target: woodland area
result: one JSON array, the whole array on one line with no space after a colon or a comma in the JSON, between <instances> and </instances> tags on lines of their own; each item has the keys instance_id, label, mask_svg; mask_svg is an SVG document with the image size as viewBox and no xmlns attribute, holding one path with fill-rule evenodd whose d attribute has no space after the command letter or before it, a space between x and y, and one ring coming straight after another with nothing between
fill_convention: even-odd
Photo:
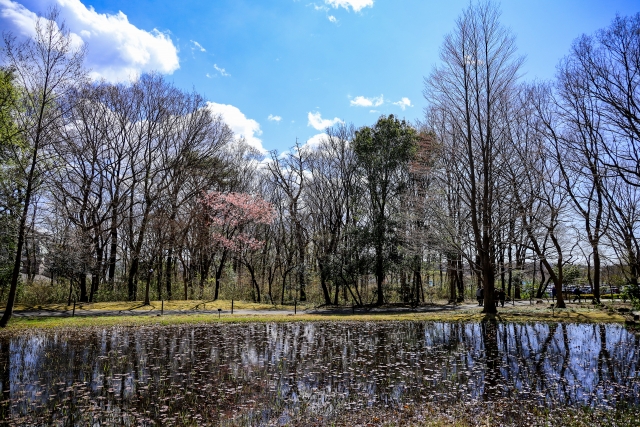
<instances>
[{"instance_id":1,"label":"woodland area","mask_svg":"<svg viewBox=\"0 0 640 427\"><path fill-rule=\"evenodd\" d=\"M24 300L45 302L82 301L234 298L283 304L294 300L325 304L426 303L435 296L458 302L472 297L480 284L485 290L487 311L494 311L493 288L504 288L510 297L522 298L524 284L534 280L536 298L555 285L560 308L567 274L578 267L598 303L605 283L616 286L637 304L640 297L640 15L616 17L608 28L577 38L558 67L554 82L525 82L522 77L523 58L517 53L514 35L499 22L499 9L486 3L468 6L441 46L441 62L424 78L425 120L412 124L389 114L370 126L338 125L326 130L326 138L318 145L296 145L286 152L263 155L235 136L222 117L212 114L201 94L180 90L159 74L147 74L125 85L90 80L83 66L84 50L75 46L55 12L39 20L36 39L20 42L7 33L3 37L0 99L0 295L7 308L0 324L6 326L15 303Z\"/></svg>"}]
</instances>

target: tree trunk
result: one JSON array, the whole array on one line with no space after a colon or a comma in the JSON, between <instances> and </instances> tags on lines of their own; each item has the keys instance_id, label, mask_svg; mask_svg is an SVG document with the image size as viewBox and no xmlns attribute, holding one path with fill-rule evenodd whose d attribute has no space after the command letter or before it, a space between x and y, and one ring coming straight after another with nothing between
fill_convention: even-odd
<instances>
[{"instance_id":1,"label":"tree trunk","mask_svg":"<svg viewBox=\"0 0 640 427\"><path fill-rule=\"evenodd\" d=\"M331 299L327 285L327 276L326 267L324 263L322 263L319 259L318 263L319 265L320 281L321 287L323 294L325 304L330 305L331 303Z\"/></svg>"},{"instance_id":2,"label":"tree trunk","mask_svg":"<svg viewBox=\"0 0 640 427\"><path fill-rule=\"evenodd\" d=\"M307 301L306 292L306 276L305 259L306 249L304 245L303 233L301 225L297 225L296 230L297 237L298 243L298 275L299 289L300 301Z\"/></svg>"},{"instance_id":3,"label":"tree trunk","mask_svg":"<svg viewBox=\"0 0 640 427\"><path fill-rule=\"evenodd\" d=\"M158 299L161 300L163 299L162 288L162 284L163 262L163 255L164 251L162 247L161 247L159 251L158 262L156 274L156 278L157 296Z\"/></svg>"},{"instance_id":4,"label":"tree trunk","mask_svg":"<svg viewBox=\"0 0 640 427\"><path fill-rule=\"evenodd\" d=\"M457 289L457 273L454 264L455 261L450 253L447 257L447 276L449 280L449 303L455 303L457 299L456 295Z\"/></svg>"},{"instance_id":5,"label":"tree trunk","mask_svg":"<svg viewBox=\"0 0 640 427\"><path fill-rule=\"evenodd\" d=\"M408 287L407 280L407 275L405 270L400 271L400 295L403 303L408 303L410 298L411 294Z\"/></svg>"},{"instance_id":6,"label":"tree trunk","mask_svg":"<svg viewBox=\"0 0 640 427\"><path fill-rule=\"evenodd\" d=\"M139 258L141 252L151 206L151 202L147 201L145 210L142 216L140 228L136 242L131 255L132 258L128 276L128 296L130 301L134 301L137 297L137 288L138 272L140 260Z\"/></svg>"},{"instance_id":7,"label":"tree trunk","mask_svg":"<svg viewBox=\"0 0 640 427\"><path fill-rule=\"evenodd\" d=\"M94 267L92 272L91 287L89 298L89 302L94 302L94 297L97 292L99 288L100 280L103 270L103 263L104 249L100 242L100 238L96 227L96 232L94 240L94 246L96 249L96 263Z\"/></svg>"},{"instance_id":8,"label":"tree trunk","mask_svg":"<svg viewBox=\"0 0 640 427\"><path fill-rule=\"evenodd\" d=\"M512 261L513 263L512 254L512 246L510 241L508 248L508 265L509 263L508 272L508 283L507 296L511 297L512 295L512 274L513 266Z\"/></svg>"},{"instance_id":9,"label":"tree trunk","mask_svg":"<svg viewBox=\"0 0 640 427\"><path fill-rule=\"evenodd\" d=\"M87 276L85 272L80 273L79 281L80 295L79 301L82 302L88 302L87 287Z\"/></svg>"},{"instance_id":10,"label":"tree trunk","mask_svg":"<svg viewBox=\"0 0 640 427\"><path fill-rule=\"evenodd\" d=\"M457 274L458 280L457 279L458 290L458 297L457 301L460 303L464 301L464 281L463 262L462 257L459 253L457 256Z\"/></svg>"},{"instance_id":11,"label":"tree trunk","mask_svg":"<svg viewBox=\"0 0 640 427\"><path fill-rule=\"evenodd\" d=\"M150 287L152 275L153 272L150 270L146 272L145 294L144 300L144 304L145 306L150 305Z\"/></svg>"},{"instance_id":12,"label":"tree trunk","mask_svg":"<svg viewBox=\"0 0 640 427\"><path fill-rule=\"evenodd\" d=\"M600 303L600 296L601 264L601 260L598 247L597 245L594 245L593 252L593 297L593 303Z\"/></svg>"},{"instance_id":13,"label":"tree trunk","mask_svg":"<svg viewBox=\"0 0 640 427\"><path fill-rule=\"evenodd\" d=\"M422 287L422 278L421 271L422 263L419 255L415 255L414 258L413 281L413 285L412 297L411 299L416 303L420 303L420 291Z\"/></svg>"},{"instance_id":14,"label":"tree trunk","mask_svg":"<svg viewBox=\"0 0 640 427\"><path fill-rule=\"evenodd\" d=\"M383 263L384 261L382 255L382 248L378 248L376 256L376 264L375 268L377 288L377 300L376 305L380 306L384 304L383 286L384 276L384 270Z\"/></svg>"},{"instance_id":15,"label":"tree trunk","mask_svg":"<svg viewBox=\"0 0 640 427\"><path fill-rule=\"evenodd\" d=\"M112 291L115 290L115 275L117 256L118 232L117 222L118 220L118 214L116 205L117 201L117 196L114 201L114 207L112 211L111 228L111 239L109 259L108 274L108 280L109 286Z\"/></svg>"},{"instance_id":16,"label":"tree trunk","mask_svg":"<svg viewBox=\"0 0 640 427\"><path fill-rule=\"evenodd\" d=\"M26 224L32 195L33 183L36 166L38 151L38 142L37 140L32 154L30 168L27 180L27 186L25 190L25 197L21 216L18 229L18 236L16 246L16 254L14 258L14 262L8 296L7 302L4 313L0 321L0 327L6 327L12 315L14 307L22 260L22 255L25 239Z\"/></svg>"},{"instance_id":17,"label":"tree trunk","mask_svg":"<svg viewBox=\"0 0 640 427\"><path fill-rule=\"evenodd\" d=\"M219 296L220 281L223 270L225 264L227 253L226 251L223 251L219 266L216 269L215 283L214 298L212 299L217 300Z\"/></svg>"},{"instance_id":18,"label":"tree trunk","mask_svg":"<svg viewBox=\"0 0 640 427\"><path fill-rule=\"evenodd\" d=\"M73 280L71 279L69 279L69 284L68 301L67 306L70 306L71 304L73 292Z\"/></svg>"},{"instance_id":19,"label":"tree trunk","mask_svg":"<svg viewBox=\"0 0 640 427\"><path fill-rule=\"evenodd\" d=\"M199 286L200 290L200 297L202 298L204 294L205 283L209 275L210 264L210 260L208 256L204 255L202 257L201 255L200 276Z\"/></svg>"},{"instance_id":20,"label":"tree trunk","mask_svg":"<svg viewBox=\"0 0 640 427\"><path fill-rule=\"evenodd\" d=\"M255 276L255 268L248 263L245 263L245 264L247 268L250 273L252 284L255 289L256 296L255 301L255 302L260 303L261 301L261 294L259 286Z\"/></svg>"},{"instance_id":21,"label":"tree trunk","mask_svg":"<svg viewBox=\"0 0 640 427\"><path fill-rule=\"evenodd\" d=\"M166 261L166 269L165 273L166 289L168 299L171 300L172 296L172 281L171 277L172 271L174 267L173 256L173 245L171 245L168 250Z\"/></svg>"},{"instance_id":22,"label":"tree trunk","mask_svg":"<svg viewBox=\"0 0 640 427\"><path fill-rule=\"evenodd\" d=\"M497 313L494 296L495 286L495 272L489 255L486 253L481 256L482 274L482 280L484 291L484 307L482 312L485 313L493 314Z\"/></svg>"},{"instance_id":23,"label":"tree trunk","mask_svg":"<svg viewBox=\"0 0 640 427\"><path fill-rule=\"evenodd\" d=\"M286 280L288 276L288 274L286 271L283 277L282 275L282 284L281 301L281 305L284 305L285 296L286 286ZM337 293L336 295L336 301L337 299Z\"/></svg>"}]
</instances>

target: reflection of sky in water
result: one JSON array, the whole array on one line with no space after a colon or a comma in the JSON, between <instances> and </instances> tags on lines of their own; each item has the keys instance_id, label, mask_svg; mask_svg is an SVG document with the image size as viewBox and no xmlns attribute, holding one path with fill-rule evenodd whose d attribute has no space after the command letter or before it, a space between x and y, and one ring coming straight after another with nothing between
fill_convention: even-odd
<instances>
[{"instance_id":1,"label":"reflection of sky in water","mask_svg":"<svg viewBox=\"0 0 640 427\"><path fill-rule=\"evenodd\" d=\"M619 325L559 324L402 323L302 323L94 329L81 332L32 333L0 343L2 361L8 361L9 369L1 379L3 387L10 382L11 415L74 413L102 418L107 412L127 424L149 410L149 417L162 421L170 411L216 407L215 417L230 417L233 411L257 413L286 420L297 410L324 415L344 408L402 404L407 401L453 402L464 400L492 401L507 398L517 407L519 401L536 401L545 406L566 405L606 406L621 401L639 404L638 338Z\"/></svg>"}]
</instances>

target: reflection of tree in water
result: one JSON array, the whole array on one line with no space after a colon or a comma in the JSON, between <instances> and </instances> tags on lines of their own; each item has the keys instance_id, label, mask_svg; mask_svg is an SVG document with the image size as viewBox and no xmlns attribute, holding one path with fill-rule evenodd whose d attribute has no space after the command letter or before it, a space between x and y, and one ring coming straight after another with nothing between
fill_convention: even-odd
<instances>
[{"instance_id":1,"label":"reflection of tree in water","mask_svg":"<svg viewBox=\"0 0 640 427\"><path fill-rule=\"evenodd\" d=\"M498 324L494 319L481 321L481 326L482 336L484 347L485 367L483 396L483 400L488 401L494 401L499 395L499 387L501 376L499 369L500 367L500 354L498 346Z\"/></svg>"},{"instance_id":2,"label":"reflection of tree in water","mask_svg":"<svg viewBox=\"0 0 640 427\"><path fill-rule=\"evenodd\" d=\"M597 363L597 374L598 378L596 387L607 387L606 381L608 377L614 374L611 364L611 357L608 350L607 345L605 325L593 325L593 335L595 336L598 334L600 345ZM615 393L616 386L615 381L612 385Z\"/></svg>"},{"instance_id":3,"label":"reflection of tree in water","mask_svg":"<svg viewBox=\"0 0 640 427\"><path fill-rule=\"evenodd\" d=\"M548 360L549 349L555 337L557 329L559 325L558 323L549 324L549 329L547 335L540 348L536 359L535 360L534 370L535 374L533 377L532 391L540 393L545 393L547 389L547 372L545 368L545 364Z\"/></svg>"},{"instance_id":4,"label":"reflection of tree in water","mask_svg":"<svg viewBox=\"0 0 640 427\"><path fill-rule=\"evenodd\" d=\"M562 339L562 345L561 349L562 353L562 360L560 372L559 376L560 380L558 383L561 389L562 393L561 397L565 399L570 399L570 396L567 391L567 387L568 383L567 378L567 369L569 368L570 356L571 358L567 325L561 323L559 326Z\"/></svg>"},{"instance_id":5,"label":"reflection of tree in water","mask_svg":"<svg viewBox=\"0 0 640 427\"><path fill-rule=\"evenodd\" d=\"M0 381L0 388L1 392L0 399L0 420L8 420L10 411L10 356L10 339L4 338L0 340L0 370L1 374Z\"/></svg>"},{"instance_id":6,"label":"reflection of tree in water","mask_svg":"<svg viewBox=\"0 0 640 427\"><path fill-rule=\"evenodd\" d=\"M616 333L610 330L609 326L601 324L599 325L593 325L593 331L594 337L599 343L599 351L597 361L597 380L594 388L599 389L604 395L613 396L617 396L625 393L625 379L636 375L639 361L638 352L638 334L634 336L633 341L627 341L620 334L627 334L626 330L621 330ZM636 394L638 394L638 386L636 383L635 388Z\"/></svg>"},{"instance_id":7,"label":"reflection of tree in water","mask_svg":"<svg viewBox=\"0 0 640 427\"><path fill-rule=\"evenodd\" d=\"M351 408L388 405L395 408L407 401L429 401L442 407L476 397L485 402L508 400L515 412L520 402L533 400L546 406L576 403L597 404L604 394L613 393L612 401L638 401L638 340L619 326L544 324L507 324L490 321L479 323L353 323L190 326L163 328L109 328L84 336L72 333L55 336L39 333L0 342L0 362L15 368L2 370L2 392L11 381L13 413L48 414L49 419L87 414L112 423L129 422L147 411L149 419L168 424L168 413L189 417L198 414L211 423L245 414L247 423L262 415L287 422L288 417L305 411L322 416ZM18 395L15 391L28 388L30 394Z\"/></svg>"}]
</instances>

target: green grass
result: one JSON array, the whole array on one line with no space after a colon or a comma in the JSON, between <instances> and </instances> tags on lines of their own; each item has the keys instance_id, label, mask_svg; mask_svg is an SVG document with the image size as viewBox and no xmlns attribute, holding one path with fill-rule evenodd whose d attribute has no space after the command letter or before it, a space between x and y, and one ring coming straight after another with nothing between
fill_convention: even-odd
<instances>
[{"instance_id":1,"label":"green grass","mask_svg":"<svg viewBox=\"0 0 640 427\"><path fill-rule=\"evenodd\" d=\"M229 314L230 301L227 308L220 300L217 306L211 302L211 307L207 304L207 310L214 310L218 307L223 307L227 312L219 317L217 313L201 313L196 310L185 313L160 316L155 312L145 315L129 315L125 313L115 316L39 317L13 317L5 331L14 331L29 328L69 328L123 326L170 325L225 323L262 323L343 321L369 322L376 321L426 321L449 322L478 322L489 319L505 322L556 322L579 323L624 323L625 317L615 312L586 305L553 311L546 306L536 305L528 307L524 306L508 307L499 310L498 315L488 315L481 313L480 308L474 309L442 311L419 313L413 312L397 313L315 314L307 314L299 311L298 314ZM119 307L126 312L129 303L99 303L100 309L118 310L111 307ZM173 307L193 307L193 301L176 301ZM250 302L233 306L238 309L250 309ZM292 309L292 307L278 307L278 309ZM264 308L255 307L254 309L264 310ZM269 305L269 310L274 307Z\"/></svg>"}]
</instances>

